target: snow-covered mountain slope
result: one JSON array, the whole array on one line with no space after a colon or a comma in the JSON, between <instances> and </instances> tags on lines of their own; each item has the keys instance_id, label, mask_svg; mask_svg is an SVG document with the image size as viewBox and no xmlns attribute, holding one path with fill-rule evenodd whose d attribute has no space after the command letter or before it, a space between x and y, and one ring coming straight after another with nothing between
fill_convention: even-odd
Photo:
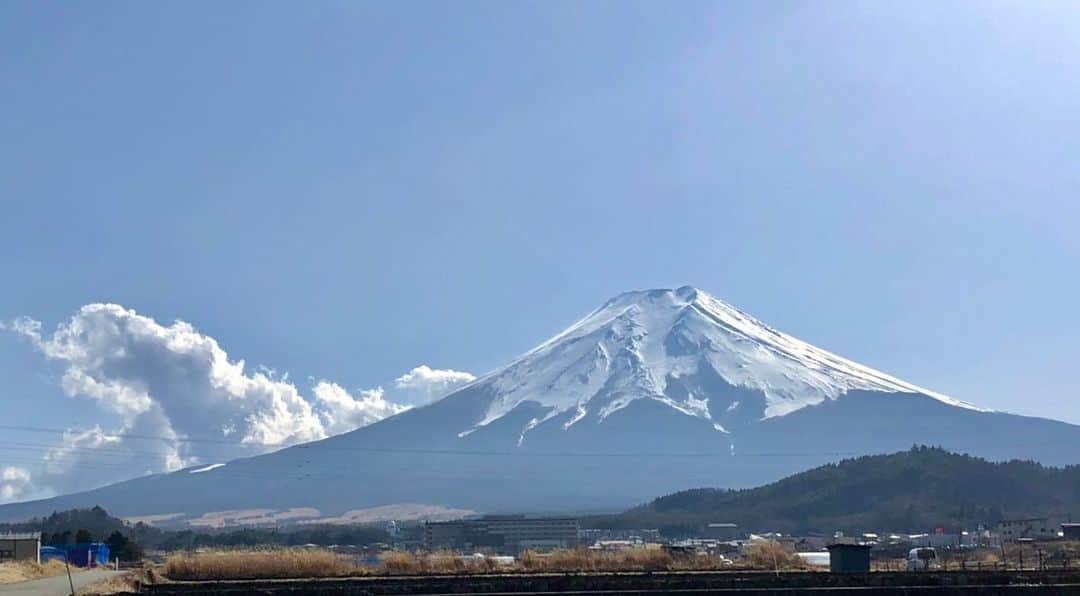
<instances>
[{"instance_id":1,"label":"snow-covered mountain slope","mask_svg":"<svg viewBox=\"0 0 1080 596\"><path fill-rule=\"evenodd\" d=\"M319 517L339 517L349 511L405 504L494 512L616 509L686 488L707 486L737 488L756 486L844 457L907 450L914 444L934 445L995 460L1022 458L1053 465L1080 464L1080 426L982 410L847 360L775 330L699 290L685 288L624 293L518 359L435 402L342 435L258 457L130 481L92 491L37 502L0 506L0 521L101 504L112 513L126 517L182 514L181 520L232 511L265 510L270 517L317 511Z\"/></svg>"},{"instance_id":2,"label":"snow-covered mountain slope","mask_svg":"<svg viewBox=\"0 0 1080 596\"><path fill-rule=\"evenodd\" d=\"M462 430L462 437L503 417L526 402L542 406L544 415L530 420L522 432L522 441L530 429L571 411L572 415L562 424L567 428L592 415L601 421L638 399L654 399L684 414L710 421L718 432L728 432L725 423L739 409L740 419L764 419L785 415L856 390L919 393L951 405L975 409L970 405L916 386L835 355L773 329L736 308L697 289L688 287L628 292L613 299L560 334L506 366L474 382L490 388L495 397L476 427ZM747 403L734 392L705 392L691 389L681 382L706 375L759 394L758 403Z\"/></svg>"}]
</instances>

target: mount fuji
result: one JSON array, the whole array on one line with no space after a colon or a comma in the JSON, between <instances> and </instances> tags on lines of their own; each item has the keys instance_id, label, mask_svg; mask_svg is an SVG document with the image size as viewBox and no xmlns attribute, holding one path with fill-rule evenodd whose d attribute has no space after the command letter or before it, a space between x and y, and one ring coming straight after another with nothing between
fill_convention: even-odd
<instances>
[{"instance_id":1,"label":"mount fuji","mask_svg":"<svg viewBox=\"0 0 1080 596\"><path fill-rule=\"evenodd\" d=\"M61 509L99 505L120 516L173 516L180 521L208 513L244 510L287 511L291 518L324 519L371 508L408 504L435 505L492 512L511 511L597 510L623 507L689 487L751 487L845 457L900 451L922 443L996 460L1021 458L1053 465L1080 464L1080 426L986 410L906 382L828 352L772 328L728 304L692 287L623 293L523 356L433 403L339 436L221 465L140 478L83 493L0 507L0 519L19 519Z\"/></svg>"}]
</instances>

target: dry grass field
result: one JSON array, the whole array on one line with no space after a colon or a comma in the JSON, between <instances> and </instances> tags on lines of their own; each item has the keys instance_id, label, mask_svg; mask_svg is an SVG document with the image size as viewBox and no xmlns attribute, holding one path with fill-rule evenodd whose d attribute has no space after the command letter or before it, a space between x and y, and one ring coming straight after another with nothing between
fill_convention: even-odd
<instances>
[{"instance_id":1,"label":"dry grass field","mask_svg":"<svg viewBox=\"0 0 1080 596\"><path fill-rule=\"evenodd\" d=\"M463 557L456 553L449 551L438 551L425 555L416 555L412 553L401 551L392 551L381 554L378 567L369 569L370 572L394 575L399 574L431 574L454 573L483 573L493 571L497 567L491 559L478 559Z\"/></svg>"},{"instance_id":2,"label":"dry grass field","mask_svg":"<svg viewBox=\"0 0 1080 596\"><path fill-rule=\"evenodd\" d=\"M653 571L666 570L675 568L676 562L669 553L661 549L633 549L617 552L600 552L584 550L559 550L544 554L527 552L519 558L519 567L529 571Z\"/></svg>"},{"instance_id":3,"label":"dry grass field","mask_svg":"<svg viewBox=\"0 0 1080 596\"><path fill-rule=\"evenodd\" d=\"M54 576L66 573L64 562L50 561L43 564L32 562L12 562L0 564L0 584L8 584Z\"/></svg>"},{"instance_id":4,"label":"dry grass field","mask_svg":"<svg viewBox=\"0 0 1080 596\"><path fill-rule=\"evenodd\" d=\"M759 542L751 545L746 552L745 564L754 569L782 570L805 569L810 567L804 560L795 554L787 551L782 545L774 542Z\"/></svg>"},{"instance_id":5,"label":"dry grass field","mask_svg":"<svg viewBox=\"0 0 1080 596\"><path fill-rule=\"evenodd\" d=\"M574 550L558 550L548 553L524 552L512 563L504 564L490 558L478 558L464 557L449 551L440 551L423 556L401 551L385 553L380 559L380 567L372 570L376 573L400 574L475 573L527 571L653 571L678 568L677 564L667 552L659 549L637 549L614 553L606 553L578 549Z\"/></svg>"},{"instance_id":6,"label":"dry grass field","mask_svg":"<svg viewBox=\"0 0 1080 596\"><path fill-rule=\"evenodd\" d=\"M168 559L163 568L164 576L172 580L273 579L370 575L407 575L509 572L555 572L701 570L730 569L731 563L719 558L698 556L673 558L667 551L660 549L635 549L618 552L599 552L582 549L553 551L548 553L524 552L513 562L487 557L471 557L448 551L440 551L424 555L401 551L383 552L377 565L367 566L357 563L355 559L324 550L308 549L266 549L176 554ZM804 568L802 561L779 548L776 553L766 549L749 559L764 569L781 569Z\"/></svg>"},{"instance_id":7,"label":"dry grass field","mask_svg":"<svg viewBox=\"0 0 1080 596\"><path fill-rule=\"evenodd\" d=\"M147 581L143 570L137 570L83 587L78 592L80 596L114 596L132 594L138 593L138 585Z\"/></svg>"},{"instance_id":8,"label":"dry grass field","mask_svg":"<svg viewBox=\"0 0 1080 596\"><path fill-rule=\"evenodd\" d=\"M248 551L223 551L180 554L169 557L164 566L164 573L171 580L254 579L272 579L322 577L337 577L362 574L364 569L351 562L347 558L330 551L306 549L271 549Z\"/></svg>"}]
</instances>

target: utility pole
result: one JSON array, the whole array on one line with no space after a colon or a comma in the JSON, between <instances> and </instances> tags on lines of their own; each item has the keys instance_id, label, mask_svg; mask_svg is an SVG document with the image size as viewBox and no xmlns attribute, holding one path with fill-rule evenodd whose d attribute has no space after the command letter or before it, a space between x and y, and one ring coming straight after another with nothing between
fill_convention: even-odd
<instances>
[{"instance_id":1,"label":"utility pole","mask_svg":"<svg viewBox=\"0 0 1080 596\"><path fill-rule=\"evenodd\" d=\"M70 569L70 565L66 549L64 552L65 561L65 565L67 573L68 579L69 577L70 596L75 596L75 590L71 573Z\"/></svg>"}]
</instances>

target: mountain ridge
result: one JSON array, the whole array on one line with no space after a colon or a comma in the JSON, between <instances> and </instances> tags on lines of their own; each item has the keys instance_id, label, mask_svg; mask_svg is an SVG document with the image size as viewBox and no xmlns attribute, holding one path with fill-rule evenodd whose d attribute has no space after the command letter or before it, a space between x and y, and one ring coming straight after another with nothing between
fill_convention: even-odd
<instances>
[{"instance_id":1,"label":"mountain ridge","mask_svg":"<svg viewBox=\"0 0 1080 596\"><path fill-rule=\"evenodd\" d=\"M747 531L814 532L819 533L873 531L925 532L939 526L950 530L973 529L979 524L993 524L1007 517L1059 517L1063 520L1080 519L1080 466L1051 467L1028 461L993 462L926 446L917 446L902 452L845 459L790 476L764 486L742 490L700 488L681 491L660 497L618 515L592 518L591 525L610 528L660 528L670 534L690 533L709 522L734 522Z\"/></svg>"},{"instance_id":2,"label":"mountain ridge","mask_svg":"<svg viewBox=\"0 0 1080 596\"><path fill-rule=\"evenodd\" d=\"M753 487L848 456L894 452L921 443L997 460L1023 458L1057 466L1080 463L1080 426L980 409L863 366L785 334L700 291L687 287L671 290L647 290L621 294L510 363L426 406L412 409L348 433L219 466L140 478L86 492L35 502L0 506L0 521L45 514L55 510L100 505L124 517L183 513L187 520L205 513L258 508L315 510L322 519L354 510L404 504L434 505L488 512L620 509L691 486Z\"/></svg>"}]
</instances>

